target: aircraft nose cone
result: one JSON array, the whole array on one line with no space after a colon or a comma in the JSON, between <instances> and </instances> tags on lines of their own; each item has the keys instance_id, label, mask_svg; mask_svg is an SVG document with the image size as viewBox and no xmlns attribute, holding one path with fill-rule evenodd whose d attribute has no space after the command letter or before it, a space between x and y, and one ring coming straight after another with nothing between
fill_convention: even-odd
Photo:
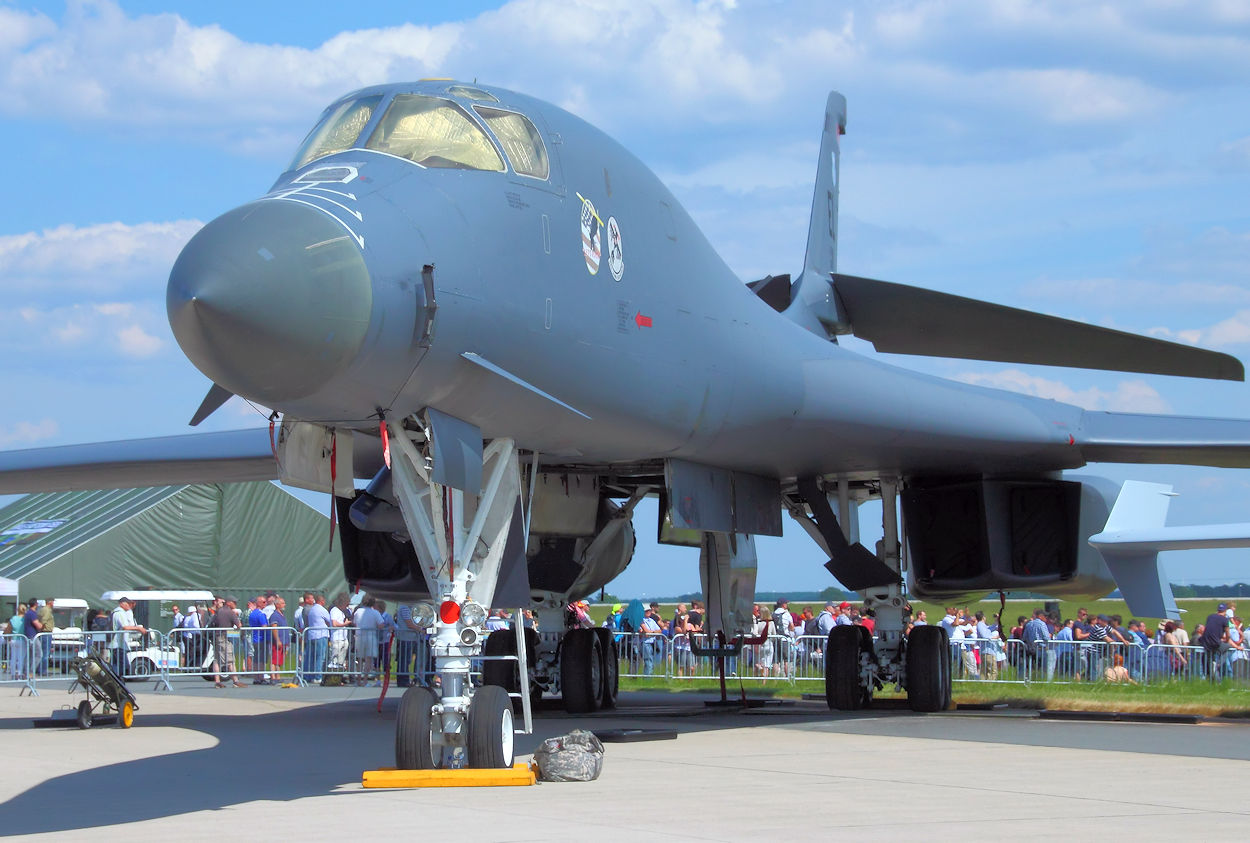
<instances>
[{"instance_id":1,"label":"aircraft nose cone","mask_svg":"<svg viewBox=\"0 0 1250 843\"><path fill-rule=\"evenodd\" d=\"M354 237L333 218L313 208L281 200L263 200L239 207L206 224L184 248L172 269L167 290L167 309L174 335L188 358L215 383L234 393L270 405L310 395L349 366L366 336L372 303L370 276Z\"/></svg>"}]
</instances>

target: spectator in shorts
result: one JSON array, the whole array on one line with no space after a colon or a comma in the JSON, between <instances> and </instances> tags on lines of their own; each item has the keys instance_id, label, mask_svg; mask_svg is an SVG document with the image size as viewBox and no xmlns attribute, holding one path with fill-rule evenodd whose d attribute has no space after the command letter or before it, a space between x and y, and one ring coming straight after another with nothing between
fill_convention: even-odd
<instances>
[{"instance_id":1,"label":"spectator in shorts","mask_svg":"<svg viewBox=\"0 0 1250 843\"><path fill-rule=\"evenodd\" d=\"M777 601L773 612L774 638L773 668L774 672L788 673L793 650L794 628L793 617L788 608L788 599L782 598Z\"/></svg>"},{"instance_id":2,"label":"spectator in shorts","mask_svg":"<svg viewBox=\"0 0 1250 843\"><path fill-rule=\"evenodd\" d=\"M285 615L285 599L280 596L275 595L270 605L272 611L269 617L270 634L272 638L272 664L277 671L285 665L285 655L290 642L291 631L287 626Z\"/></svg>"},{"instance_id":3,"label":"spectator in shorts","mask_svg":"<svg viewBox=\"0 0 1250 843\"><path fill-rule=\"evenodd\" d=\"M214 676L215 687L223 689L222 674L236 687L244 687L235 672L235 657L233 644L230 639L229 630L238 630L241 626L236 597L227 597L210 619L210 626L213 630L213 647L214 653L212 669Z\"/></svg>"}]
</instances>

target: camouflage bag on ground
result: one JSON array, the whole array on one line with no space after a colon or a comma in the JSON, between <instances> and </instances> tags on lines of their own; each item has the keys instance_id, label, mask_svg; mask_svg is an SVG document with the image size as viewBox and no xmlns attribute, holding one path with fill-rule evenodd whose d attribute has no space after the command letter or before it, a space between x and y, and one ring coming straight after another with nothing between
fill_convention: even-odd
<instances>
[{"instance_id":1,"label":"camouflage bag on ground","mask_svg":"<svg viewBox=\"0 0 1250 843\"><path fill-rule=\"evenodd\" d=\"M597 779L601 771L604 753L604 746L595 735L588 731L577 729L567 735L546 739L534 753L534 759L538 766L540 780L550 782L577 781L591 781Z\"/></svg>"}]
</instances>

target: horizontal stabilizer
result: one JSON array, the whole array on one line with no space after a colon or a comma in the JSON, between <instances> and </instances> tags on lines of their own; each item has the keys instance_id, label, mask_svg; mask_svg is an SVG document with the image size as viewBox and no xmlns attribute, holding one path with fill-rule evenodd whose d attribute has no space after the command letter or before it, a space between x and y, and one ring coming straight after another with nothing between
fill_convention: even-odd
<instances>
[{"instance_id":1,"label":"horizontal stabilizer","mask_svg":"<svg viewBox=\"0 0 1250 843\"><path fill-rule=\"evenodd\" d=\"M1121 540L1146 532L1165 530L1164 523L1173 492L1170 485L1127 480L1123 485L1102 532L1090 538L1088 543L1100 552L1131 612L1142 617L1179 619L1180 613L1165 572L1159 562L1156 549L1127 544Z\"/></svg>"},{"instance_id":2,"label":"horizontal stabilizer","mask_svg":"<svg viewBox=\"0 0 1250 843\"><path fill-rule=\"evenodd\" d=\"M1250 547L1250 523L1181 526L1171 527L1164 526L1169 501L1173 494L1170 485L1126 481L1102 532L1090 537L1089 543L1101 553L1131 611L1140 616L1179 619L1179 613L1164 571L1157 558L1159 551L1211 548L1231 548Z\"/></svg>"},{"instance_id":3,"label":"horizontal stabilizer","mask_svg":"<svg viewBox=\"0 0 1250 843\"><path fill-rule=\"evenodd\" d=\"M916 287L836 273L832 275L835 292L855 336L871 342L880 352L1230 380L1244 381L1244 366L1230 355Z\"/></svg>"}]
</instances>

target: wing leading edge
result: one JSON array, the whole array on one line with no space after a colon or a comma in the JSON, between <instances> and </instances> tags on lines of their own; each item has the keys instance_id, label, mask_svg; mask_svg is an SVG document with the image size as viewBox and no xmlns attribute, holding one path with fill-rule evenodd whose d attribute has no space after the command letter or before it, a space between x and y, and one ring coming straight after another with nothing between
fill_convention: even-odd
<instances>
[{"instance_id":1,"label":"wing leading edge","mask_svg":"<svg viewBox=\"0 0 1250 843\"><path fill-rule=\"evenodd\" d=\"M1073 436L1084 458L1090 462L1195 465L1231 468L1250 468L1250 420L1135 414L1087 411L1082 414L1081 430Z\"/></svg>"},{"instance_id":2,"label":"wing leading edge","mask_svg":"<svg viewBox=\"0 0 1250 843\"><path fill-rule=\"evenodd\" d=\"M0 453L0 494L14 494L108 488L129 488L146 486L276 480L279 475L267 428L252 429L31 449Z\"/></svg>"},{"instance_id":3,"label":"wing leading edge","mask_svg":"<svg viewBox=\"0 0 1250 843\"><path fill-rule=\"evenodd\" d=\"M881 352L1130 372L1240 381L1244 380L1244 366L1230 355L922 288L854 276L833 273L832 282L837 298L849 319L851 334L871 342Z\"/></svg>"}]
</instances>

